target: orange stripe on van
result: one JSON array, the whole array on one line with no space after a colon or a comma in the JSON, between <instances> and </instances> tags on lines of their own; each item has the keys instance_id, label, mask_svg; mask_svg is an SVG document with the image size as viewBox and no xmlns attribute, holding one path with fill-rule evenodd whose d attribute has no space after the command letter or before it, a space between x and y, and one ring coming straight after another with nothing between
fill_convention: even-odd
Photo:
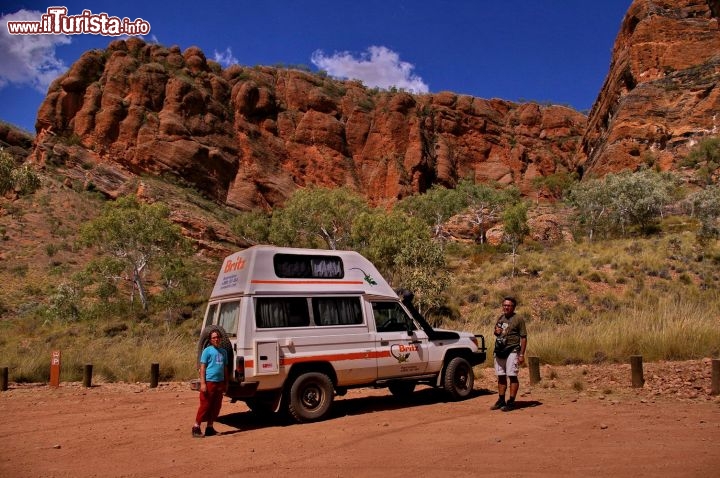
<instances>
[{"instance_id":1,"label":"orange stripe on van","mask_svg":"<svg viewBox=\"0 0 720 478\"><path fill-rule=\"evenodd\" d=\"M383 358L390 356L390 352L387 350L383 351L357 352L352 353L340 354L319 355L296 357L280 357L280 366L288 366L297 363L320 361L324 361L335 362L349 360L359 360ZM245 359L245 368L254 368L254 361Z\"/></svg>"},{"instance_id":2,"label":"orange stripe on van","mask_svg":"<svg viewBox=\"0 0 720 478\"><path fill-rule=\"evenodd\" d=\"M256 284L276 284L293 285L320 284L325 285L330 284L353 285L362 285L364 281L350 281L328 280L261 280L255 279L250 282Z\"/></svg>"},{"instance_id":3,"label":"orange stripe on van","mask_svg":"<svg viewBox=\"0 0 720 478\"><path fill-rule=\"evenodd\" d=\"M357 360L374 359L391 356L389 351L370 351L368 352L358 352L342 354L315 355L311 356L293 357L284 357L280 358L280 366L287 366L298 363L318 361L322 361L335 362L349 360Z\"/></svg>"}]
</instances>

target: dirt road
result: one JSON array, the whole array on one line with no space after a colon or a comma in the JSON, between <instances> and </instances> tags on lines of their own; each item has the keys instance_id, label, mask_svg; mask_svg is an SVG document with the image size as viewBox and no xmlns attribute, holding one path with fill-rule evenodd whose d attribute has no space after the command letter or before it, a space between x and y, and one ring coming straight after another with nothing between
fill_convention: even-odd
<instances>
[{"instance_id":1,"label":"dirt road","mask_svg":"<svg viewBox=\"0 0 720 478\"><path fill-rule=\"evenodd\" d=\"M455 403L444 402L444 395L433 389L419 389L409 402L401 403L385 390L351 390L346 396L336 398L331 419L318 423L298 425L255 417L243 403L225 402L216 437L193 439L190 433L198 396L183 383L165 383L152 390L145 384L99 384L89 389L66 383L56 390L43 385L12 385L9 391L0 393L0 477L56 477L113 476L136 477L225 476L383 476L469 476L525 476L703 477L716 476L720 467L720 403L704 386L708 373L702 368L699 387L691 384L686 373L674 364L646 372L649 385L638 391L623 382L627 367L543 370L544 381L530 388L524 375L519 409L509 413L488 410L495 400L492 370L483 370L472 399ZM689 399L674 389L656 388L679 376L687 388L696 389Z\"/></svg>"}]
</instances>

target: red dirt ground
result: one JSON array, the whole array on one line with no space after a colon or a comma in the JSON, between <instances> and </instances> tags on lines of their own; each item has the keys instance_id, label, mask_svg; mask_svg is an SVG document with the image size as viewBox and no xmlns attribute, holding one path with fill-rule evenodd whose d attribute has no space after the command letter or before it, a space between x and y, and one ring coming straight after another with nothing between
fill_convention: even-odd
<instances>
[{"instance_id":1,"label":"red dirt ground","mask_svg":"<svg viewBox=\"0 0 720 478\"><path fill-rule=\"evenodd\" d=\"M87 389L76 383L63 383L57 390L44 385L11 384L10 390L0 393L1 426L0 477L161 476L361 476L548 477L553 476L674 477L716 477L720 468L720 398L710 395L711 369L710 361L645 363L645 387L632 389L629 365L542 367L542 382L529 387L526 368L522 370L519 409L509 413L488 410L495 399L492 369L477 369L476 392L470 400L450 404L437 389L419 388L410 401L402 403L385 390L352 390L345 396L336 398L331 418L323 422L298 425L253 415L243 403L224 402L216 438L192 439L190 431L197 405L197 394L184 383L162 383L154 390L146 384L99 384Z\"/></svg>"}]
</instances>

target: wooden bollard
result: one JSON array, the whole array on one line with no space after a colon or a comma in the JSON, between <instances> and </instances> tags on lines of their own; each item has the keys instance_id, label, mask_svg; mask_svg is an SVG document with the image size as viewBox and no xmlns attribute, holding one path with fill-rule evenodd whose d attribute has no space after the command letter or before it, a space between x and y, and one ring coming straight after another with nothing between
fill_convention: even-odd
<instances>
[{"instance_id":1,"label":"wooden bollard","mask_svg":"<svg viewBox=\"0 0 720 478\"><path fill-rule=\"evenodd\" d=\"M535 356L528 356L528 363L530 379L530 384L535 384L541 382L540 369L540 361L539 357Z\"/></svg>"},{"instance_id":2,"label":"wooden bollard","mask_svg":"<svg viewBox=\"0 0 720 478\"><path fill-rule=\"evenodd\" d=\"M155 363L151 364L151 371L150 388L155 388L158 386L159 372L159 363Z\"/></svg>"},{"instance_id":3,"label":"wooden bollard","mask_svg":"<svg viewBox=\"0 0 720 478\"><path fill-rule=\"evenodd\" d=\"M9 371L8 367L2 367L0 370L0 391L7 391L8 389L8 383Z\"/></svg>"},{"instance_id":4,"label":"wooden bollard","mask_svg":"<svg viewBox=\"0 0 720 478\"><path fill-rule=\"evenodd\" d=\"M643 367L642 360L642 356L638 355L630 357L631 366L632 382L632 388L641 388L644 386Z\"/></svg>"},{"instance_id":5,"label":"wooden bollard","mask_svg":"<svg viewBox=\"0 0 720 478\"><path fill-rule=\"evenodd\" d=\"M92 381L93 365L91 364L87 364L84 366L83 385L84 387L89 388L92 386Z\"/></svg>"},{"instance_id":6,"label":"wooden bollard","mask_svg":"<svg viewBox=\"0 0 720 478\"><path fill-rule=\"evenodd\" d=\"M720 395L720 359L712 359L712 365L711 388L711 395Z\"/></svg>"}]
</instances>

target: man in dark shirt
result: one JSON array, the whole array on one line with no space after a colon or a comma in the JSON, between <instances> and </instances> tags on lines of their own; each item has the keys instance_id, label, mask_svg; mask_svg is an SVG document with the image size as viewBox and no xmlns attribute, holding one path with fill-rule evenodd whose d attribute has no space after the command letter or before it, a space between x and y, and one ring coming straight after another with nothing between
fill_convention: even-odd
<instances>
[{"instance_id":1,"label":"man in dark shirt","mask_svg":"<svg viewBox=\"0 0 720 478\"><path fill-rule=\"evenodd\" d=\"M502 305L503 313L497 321L494 330L496 341L494 356L494 365L496 374L498 378L498 387L499 397L497 401L490 409L495 410L500 409L506 412L514 410L515 406L515 399L519 389L518 373L520 365L524 363L525 352L527 344L527 335L525 322L523 318L515 314L515 309L517 302L514 297L504 297ZM510 395L508 400L505 399L508 377L510 381ZM505 353L500 352L503 345Z\"/></svg>"}]
</instances>

